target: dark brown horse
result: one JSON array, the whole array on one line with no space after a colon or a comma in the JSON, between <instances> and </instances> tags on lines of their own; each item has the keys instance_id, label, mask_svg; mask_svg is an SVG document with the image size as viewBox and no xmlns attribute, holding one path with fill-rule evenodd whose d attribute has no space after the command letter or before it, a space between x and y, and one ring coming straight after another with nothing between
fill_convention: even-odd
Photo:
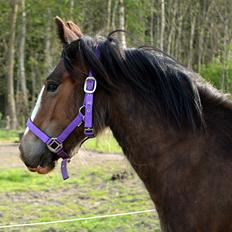
<instances>
[{"instance_id":1,"label":"dark brown horse","mask_svg":"<svg viewBox=\"0 0 232 232\"><path fill-rule=\"evenodd\" d=\"M84 96L83 85L89 70L93 71L98 84L94 98L93 113L93 127L96 134L109 126L131 164L144 183L155 205L159 215L162 230L166 232L232 232L232 102L204 81L195 73L188 70L171 58L161 53L145 47L137 49L121 49L117 41L110 35L106 38L93 38L84 36L78 26L71 22L64 23L58 16L56 20L59 36L64 46L62 58L53 72L49 75L41 92L31 118L38 127L50 136L57 136L71 121L78 113L83 101ZM21 141L20 149L22 159L30 170L45 174L54 167L58 156L50 151L43 142L27 129ZM76 146L80 146L85 138L83 125L73 131L64 144L64 150L70 153ZM100 58L95 55L96 46L99 50Z\"/></svg>"}]
</instances>

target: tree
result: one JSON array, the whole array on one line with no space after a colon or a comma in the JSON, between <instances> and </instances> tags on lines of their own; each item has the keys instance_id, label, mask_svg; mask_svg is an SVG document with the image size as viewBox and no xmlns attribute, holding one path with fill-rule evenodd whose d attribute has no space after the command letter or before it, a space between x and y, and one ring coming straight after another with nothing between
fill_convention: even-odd
<instances>
[{"instance_id":1,"label":"tree","mask_svg":"<svg viewBox=\"0 0 232 232\"><path fill-rule=\"evenodd\" d=\"M28 97L26 84L25 65L25 46L26 26L26 15L25 4L25 0L21 0L21 31L19 39L19 53L18 51L19 57L19 68L18 85L19 87L17 93L17 112L21 114L23 116L22 118L22 122L24 122L26 117L28 116Z\"/></svg>"},{"instance_id":2,"label":"tree","mask_svg":"<svg viewBox=\"0 0 232 232\"><path fill-rule=\"evenodd\" d=\"M17 124L16 109L15 105L14 86L14 79L13 81L14 73L14 66L15 54L15 50L14 46L15 42L16 23L17 13L18 7L17 0L12 0L11 5L12 3L12 9L10 22L11 24L10 32L9 45L9 51L8 60L7 65L8 63L7 71L8 69L7 80L7 111L9 115L10 119L10 129L16 129L18 122Z\"/></svg>"},{"instance_id":3,"label":"tree","mask_svg":"<svg viewBox=\"0 0 232 232\"><path fill-rule=\"evenodd\" d=\"M115 30L116 28L116 14L118 7L118 0L116 0L114 4L112 15L112 29Z\"/></svg>"},{"instance_id":4,"label":"tree","mask_svg":"<svg viewBox=\"0 0 232 232\"><path fill-rule=\"evenodd\" d=\"M123 0L119 0L119 25L120 29L125 30L125 15L124 2ZM125 48L126 48L126 37L124 32L121 32L121 39L122 47Z\"/></svg>"},{"instance_id":5,"label":"tree","mask_svg":"<svg viewBox=\"0 0 232 232\"><path fill-rule=\"evenodd\" d=\"M189 49L188 62L187 64L188 68L192 68L193 58L193 45L195 33L196 19L196 13L198 4L196 1L195 6L196 4L196 9L191 11L190 15L191 21L190 40L189 38Z\"/></svg>"},{"instance_id":6,"label":"tree","mask_svg":"<svg viewBox=\"0 0 232 232\"><path fill-rule=\"evenodd\" d=\"M160 48L163 52L164 48L164 40L165 24L165 1L163 0L161 0L160 5L161 3L161 23L160 38Z\"/></svg>"},{"instance_id":7,"label":"tree","mask_svg":"<svg viewBox=\"0 0 232 232\"><path fill-rule=\"evenodd\" d=\"M137 47L144 44L158 47L184 64L196 71L201 72L218 87L226 91L232 91L232 28L232 15L230 11L232 4L232 0L144 0L140 1L136 0L70 0L60 1L54 0L44 1L24 0L18 1L19 10L16 24L17 6L17 0L0 1L0 7L1 11L0 18L1 27L0 40L0 112L5 118L8 114L12 124L20 119L20 123L24 122L20 115L26 115L29 107L33 106L43 82L51 69L59 59L61 48L56 36L56 32L53 23L53 16L58 15L67 20L71 19L80 25L85 34L91 36L97 34L105 36L112 30L119 29L126 29L133 36L127 36L123 33L118 33L118 37L124 47ZM15 36L17 40L16 59L14 54ZM17 105L14 102L14 92L16 92ZM15 119L15 109L19 115ZM27 14L23 13L24 4ZM18 81L15 87L13 81ZM15 70L17 75L13 75Z\"/></svg>"},{"instance_id":8,"label":"tree","mask_svg":"<svg viewBox=\"0 0 232 232\"><path fill-rule=\"evenodd\" d=\"M110 32L111 26L111 10L112 0L108 0L107 11L107 32Z\"/></svg>"},{"instance_id":9,"label":"tree","mask_svg":"<svg viewBox=\"0 0 232 232\"><path fill-rule=\"evenodd\" d=\"M47 21L45 27L46 27L45 32L46 30L45 36L45 40L44 57L44 66L45 64L44 71L44 76L46 77L49 73L51 71L52 65L51 48L51 21L49 21L51 20ZM45 16L47 18L51 18L51 11L49 7Z\"/></svg>"}]
</instances>

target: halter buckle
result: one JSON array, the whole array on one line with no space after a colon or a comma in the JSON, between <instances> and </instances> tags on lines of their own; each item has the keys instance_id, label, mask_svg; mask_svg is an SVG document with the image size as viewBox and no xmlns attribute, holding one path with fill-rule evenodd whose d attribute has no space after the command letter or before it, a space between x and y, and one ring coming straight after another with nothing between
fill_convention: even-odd
<instances>
[{"instance_id":1,"label":"halter buckle","mask_svg":"<svg viewBox=\"0 0 232 232\"><path fill-rule=\"evenodd\" d=\"M97 85L97 82L95 78L90 76L86 78L84 86L84 92L90 94L94 93L96 89Z\"/></svg>"},{"instance_id":2,"label":"halter buckle","mask_svg":"<svg viewBox=\"0 0 232 232\"><path fill-rule=\"evenodd\" d=\"M63 144L56 139L58 138L52 138L48 141L47 145L48 149L52 152L54 153L58 153L63 147Z\"/></svg>"},{"instance_id":3,"label":"halter buckle","mask_svg":"<svg viewBox=\"0 0 232 232\"><path fill-rule=\"evenodd\" d=\"M85 128L84 130L84 134L89 137L94 137L94 129L92 128Z\"/></svg>"}]
</instances>

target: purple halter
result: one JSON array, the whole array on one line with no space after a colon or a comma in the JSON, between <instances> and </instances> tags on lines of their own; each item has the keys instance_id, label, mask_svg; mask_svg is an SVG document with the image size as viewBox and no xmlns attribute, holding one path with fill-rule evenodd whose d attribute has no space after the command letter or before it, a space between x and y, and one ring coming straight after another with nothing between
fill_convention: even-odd
<instances>
[{"instance_id":1,"label":"purple halter","mask_svg":"<svg viewBox=\"0 0 232 232\"><path fill-rule=\"evenodd\" d=\"M94 136L92 113L93 109L93 101L94 93L96 89L97 85L97 81L93 76L92 71L90 70L84 84L84 90L85 94L83 104L79 109L79 113L69 125L56 137L51 137L46 134L35 125L30 118L28 120L26 124L30 131L46 144L48 148L51 152L56 153L59 157L63 159L61 163L61 172L64 180L69 178L67 167L67 163L70 162L70 158L68 154L63 150L63 143L76 128L81 126L84 121L84 132L85 136L90 138ZM99 52L97 47L96 52L97 58L99 58ZM81 111L84 107L85 111L85 115L83 115Z\"/></svg>"}]
</instances>

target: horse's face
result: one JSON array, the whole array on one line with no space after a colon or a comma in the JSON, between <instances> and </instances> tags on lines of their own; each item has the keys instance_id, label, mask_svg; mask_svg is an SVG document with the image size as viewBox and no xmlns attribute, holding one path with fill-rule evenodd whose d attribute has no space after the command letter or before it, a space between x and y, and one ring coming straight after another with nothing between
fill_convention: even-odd
<instances>
[{"instance_id":1,"label":"horse's face","mask_svg":"<svg viewBox=\"0 0 232 232\"><path fill-rule=\"evenodd\" d=\"M84 94L82 89L83 87L84 78L74 73L72 74L66 71L63 61L61 60L52 73L48 77L44 84L38 97L37 102L31 116L31 118L35 125L51 137L57 137L78 113L78 111L82 104ZM21 140L20 147L21 157L29 170L44 174L48 172L54 168L56 160L58 160L58 156L50 151L44 143L38 138L27 128ZM80 127L74 131L64 143L64 150L69 153L76 145L78 146L84 139L83 127ZM79 38L76 31L72 32L70 28L59 19L57 19L58 30L62 31L63 34L60 34L61 40L66 43Z\"/></svg>"}]
</instances>

